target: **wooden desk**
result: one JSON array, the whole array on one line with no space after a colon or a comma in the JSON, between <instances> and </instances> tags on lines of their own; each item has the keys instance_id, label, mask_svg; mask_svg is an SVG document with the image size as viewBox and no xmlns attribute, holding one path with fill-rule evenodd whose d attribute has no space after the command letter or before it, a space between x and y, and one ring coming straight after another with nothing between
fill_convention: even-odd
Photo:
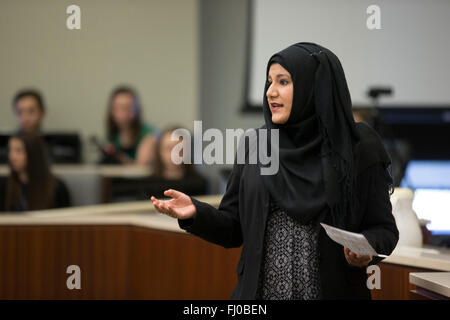
<instances>
[{"instance_id":1,"label":"wooden desk","mask_svg":"<svg viewBox=\"0 0 450 320\"><path fill-rule=\"evenodd\" d=\"M445 248L428 246L422 248L402 247L397 247L392 254L392 255L385 259L379 264L381 272L381 289L375 289L371 291L372 298L376 300L389 300L393 299L400 300L421 299L410 292L416 290L415 284L409 281L411 273L445 271L450 271L450 250Z\"/></svg>"},{"instance_id":2,"label":"wooden desk","mask_svg":"<svg viewBox=\"0 0 450 320\"><path fill-rule=\"evenodd\" d=\"M416 286L416 289L411 292L412 296L419 296L419 298L435 300L450 300L450 272L431 272L429 273L410 273L409 276L410 283Z\"/></svg>"},{"instance_id":3,"label":"wooden desk","mask_svg":"<svg viewBox=\"0 0 450 320\"><path fill-rule=\"evenodd\" d=\"M0 299L229 299L236 282L235 270L240 254L240 249L225 249L202 240L179 229L177 221L154 211L150 201L125 204L112 204L69 209L50 210L20 215L0 215ZM78 265L81 269L81 290L68 290L66 284L67 277L66 270L69 265ZM217 206L220 197L197 197Z\"/></svg>"}]
</instances>

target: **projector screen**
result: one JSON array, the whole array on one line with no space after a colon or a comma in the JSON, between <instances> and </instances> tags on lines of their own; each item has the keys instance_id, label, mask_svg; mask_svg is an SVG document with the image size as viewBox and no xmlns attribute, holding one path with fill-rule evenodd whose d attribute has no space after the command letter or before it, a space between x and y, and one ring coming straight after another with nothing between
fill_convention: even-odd
<instances>
[{"instance_id":1,"label":"projector screen","mask_svg":"<svg viewBox=\"0 0 450 320\"><path fill-rule=\"evenodd\" d=\"M394 95L380 99L380 105L450 105L450 12L450 1L444 0L427 1L423 0L368 1L364 0L337 1L333 0L252 0L250 9L247 87L246 104L248 108L261 108L262 104L267 62L271 55L296 42L314 42L328 48L339 57L345 72L353 104L362 106L371 105L366 93L370 86L388 86L393 88ZM368 7L373 4L379 5L381 29L369 30L366 23L371 14L366 12Z\"/></svg>"}]
</instances>

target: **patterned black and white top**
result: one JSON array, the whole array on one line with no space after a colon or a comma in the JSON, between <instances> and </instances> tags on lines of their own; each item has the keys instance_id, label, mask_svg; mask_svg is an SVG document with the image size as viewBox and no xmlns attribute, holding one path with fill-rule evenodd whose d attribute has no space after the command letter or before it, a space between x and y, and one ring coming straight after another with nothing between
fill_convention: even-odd
<instances>
[{"instance_id":1,"label":"patterned black and white top","mask_svg":"<svg viewBox=\"0 0 450 320\"><path fill-rule=\"evenodd\" d=\"M318 237L320 228L320 224L314 223L303 225L287 214L281 209L271 200L264 239L264 250L257 292L256 299L271 300L316 300L321 298L321 292L319 275L318 250Z\"/></svg>"}]
</instances>

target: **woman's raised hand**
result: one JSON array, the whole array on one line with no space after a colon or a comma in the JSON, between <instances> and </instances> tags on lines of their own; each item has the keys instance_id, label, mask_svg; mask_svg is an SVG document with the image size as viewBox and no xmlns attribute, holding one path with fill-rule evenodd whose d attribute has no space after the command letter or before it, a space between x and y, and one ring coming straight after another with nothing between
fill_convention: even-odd
<instances>
[{"instance_id":1,"label":"woman's raised hand","mask_svg":"<svg viewBox=\"0 0 450 320\"><path fill-rule=\"evenodd\" d=\"M171 189L164 191L164 195L173 198L168 200L159 200L152 196L151 195L151 200L154 206L158 211L162 213L178 219L183 219L194 218L196 211L196 209L189 196L181 192Z\"/></svg>"}]
</instances>

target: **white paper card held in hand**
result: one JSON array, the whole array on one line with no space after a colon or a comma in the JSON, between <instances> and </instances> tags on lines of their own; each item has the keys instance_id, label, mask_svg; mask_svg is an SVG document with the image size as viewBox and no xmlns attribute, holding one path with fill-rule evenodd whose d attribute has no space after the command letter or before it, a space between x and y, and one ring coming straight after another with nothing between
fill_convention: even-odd
<instances>
[{"instance_id":1,"label":"white paper card held in hand","mask_svg":"<svg viewBox=\"0 0 450 320\"><path fill-rule=\"evenodd\" d=\"M386 255L378 254L374 249L369 243L364 235L359 233L355 233L343 230L323 223L320 223L325 230L327 234L331 239L349 249L353 252L360 255L366 255L383 257L383 258L387 257Z\"/></svg>"}]
</instances>

